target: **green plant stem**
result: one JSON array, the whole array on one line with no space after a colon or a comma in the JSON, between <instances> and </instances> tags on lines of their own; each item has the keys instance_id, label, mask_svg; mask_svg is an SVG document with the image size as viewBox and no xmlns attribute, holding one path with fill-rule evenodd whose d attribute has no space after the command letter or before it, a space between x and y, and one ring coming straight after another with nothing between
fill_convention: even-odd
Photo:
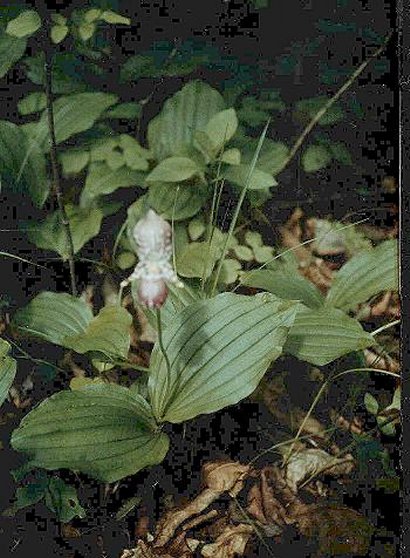
<instances>
[{"instance_id":1,"label":"green plant stem","mask_svg":"<svg viewBox=\"0 0 410 558\"><path fill-rule=\"evenodd\" d=\"M314 116L304 129L290 150L289 154L276 174L276 175L283 171L293 159L300 148L311 131L319 122L324 115L342 95L346 92L372 61L382 53L386 47L392 36L391 32L386 38L382 45L366 60L362 62L349 78L339 89L323 106Z\"/></svg>"},{"instance_id":2,"label":"green plant stem","mask_svg":"<svg viewBox=\"0 0 410 558\"><path fill-rule=\"evenodd\" d=\"M74 251L73 239L71 234L69 220L65 208L63 198L63 194L60 182L60 176L58 163L54 119L52 85L52 55L48 44L44 50L45 58L45 63L44 67L45 73L45 82L46 108L48 119L48 124L50 139L50 156L52 172L52 186L57 202L66 236L68 249L68 260L70 273L71 289L73 296L77 296L77 291L75 274Z\"/></svg>"},{"instance_id":3,"label":"green plant stem","mask_svg":"<svg viewBox=\"0 0 410 558\"><path fill-rule=\"evenodd\" d=\"M357 372L376 372L391 376L396 378L400 378L400 375L386 370L382 370L374 368L356 368L352 369L346 370L336 374L325 381L320 388L317 393L296 434L288 451L284 461L283 465L286 465L291 455L293 450L296 443L299 439L300 435L313 412L323 393L331 383L343 376L350 373Z\"/></svg>"},{"instance_id":4,"label":"green plant stem","mask_svg":"<svg viewBox=\"0 0 410 558\"><path fill-rule=\"evenodd\" d=\"M161 311L159 307L156 311L157 326L158 340L159 347L163 355L166 365L167 372L166 385L166 392L169 389L171 380L171 365L163 343L163 336L161 316Z\"/></svg>"},{"instance_id":5,"label":"green plant stem","mask_svg":"<svg viewBox=\"0 0 410 558\"><path fill-rule=\"evenodd\" d=\"M373 337L390 328L395 326L401 323L401 319L397 319L382 326L375 330L376 331L371 332L371 334Z\"/></svg>"},{"instance_id":6,"label":"green plant stem","mask_svg":"<svg viewBox=\"0 0 410 558\"><path fill-rule=\"evenodd\" d=\"M265 138L270 124L270 119L266 125L261 135L252 161L249 170L244 186L242 189L228 232L224 245L221 256L219 260L211 292L211 297L214 296L218 283L223 264L227 251L229 243L233 235L239 216L241 208L248 190L251 178L253 173Z\"/></svg>"}]
</instances>

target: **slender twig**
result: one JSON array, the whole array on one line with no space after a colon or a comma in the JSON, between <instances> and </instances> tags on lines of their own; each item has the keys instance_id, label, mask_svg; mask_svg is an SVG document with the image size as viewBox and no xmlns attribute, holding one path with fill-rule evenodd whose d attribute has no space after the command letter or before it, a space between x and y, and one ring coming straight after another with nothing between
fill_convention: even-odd
<instances>
[{"instance_id":1,"label":"slender twig","mask_svg":"<svg viewBox=\"0 0 410 558\"><path fill-rule=\"evenodd\" d=\"M60 175L57 156L54 114L53 107L52 80L52 53L47 43L44 50L45 58L44 71L45 69L45 83L46 105L48 120L48 124L50 140L50 156L52 171L52 183L53 189L61 216L63 226L65 231L68 249L68 259L70 274L72 295L77 296L77 291L75 274L74 251L73 239L71 234L69 220L65 208L63 198L63 194L60 182Z\"/></svg>"},{"instance_id":2,"label":"slender twig","mask_svg":"<svg viewBox=\"0 0 410 558\"><path fill-rule=\"evenodd\" d=\"M386 38L382 45L367 59L360 64L357 69L353 72L349 78L339 89L322 107L314 116L304 129L292 147L287 157L278 171L277 171L276 175L283 171L293 159L296 154L313 128L318 124L320 120L324 115L334 104L351 86L355 81L363 72L373 60L379 56L383 52L394 33L390 33Z\"/></svg>"},{"instance_id":3,"label":"slender twig","mask_svg":"<svg viewBox=\"0 0 410 558\"><path fill-rule=\"evenodd\" d=\"M393 321L388 323L381 326L377 329L375 331L371 332L371 334L373 337L388 329L397 325L401 323L401 320L399 319Z\"/></svg>"},{"instance_id":4,"label":"slender twig","mask_svg":"<svg viewBox=\"0 0 410 558\"><path fill-rule=\"evenodd\" d=\"M293 451L294 447L300 436L308 420L312 414L323 393L328 386L333 382L344 375L356 372L375 372L391 376L396 378L400 378L400 375L390 371L373 368L353 368L340 372L329 378L324 382L318 391L309 409L300 425L298 430L286 455L284 459L284 466L287 463Z\"/></svg>"}]
</instances>

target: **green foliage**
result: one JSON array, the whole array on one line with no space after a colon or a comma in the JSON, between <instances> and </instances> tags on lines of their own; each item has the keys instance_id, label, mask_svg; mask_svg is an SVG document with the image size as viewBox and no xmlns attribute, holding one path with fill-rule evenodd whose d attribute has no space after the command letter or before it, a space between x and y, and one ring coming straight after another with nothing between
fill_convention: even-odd
<instances>
[{"instance_id":1,"label":"green foliage","mask_svg":"<svg viewBox=\"0 0 410 558\"><path fill-rule=\"evenodd\" d=\"M18 102L18 108L20 115L24 116L42 111L46 108L46 96L44 92L33 92L28 95L22 99Z\"/></svg>"},{"instance_id":2,"label":"green foliage","mask_svg":"<svg viewBox=\"0 0 410 558\"><path fill-rule=\"evenodd\" d=\"M38 14L35 10L27 10L22 12L14 19L8 22L6 29L6 33L11 36L18 38L18 39L30 37L32 35L41 27L41 20Z\"/></svg>"},{"instance_id":3,"label":"green foliage","mask_svg":"<svg viewBox=\"0 0 410 558\"><path fill-rule=\"evenodd\" d=\"M199 81L193 81L184 86L181 90L165 102L160 114L149 123L148 132L148 143L156 158L160 161L171 156L185 156L193 146L194 135L196 130L204 130L210 119L225 108L225 104L221 95L207 84Z\"/></svg>"},{"instance_id":4,"label":"green foliage","mask_svg":"<svg viewBox=\"0 0 410 558\"><path fill-rule=\"evenodd\" d=\"M189 158L176 156L167 158L160 162L146 178L146 182L178 182L186 180L196 175L201 173L202 169L198 166L196 162Z\"/></svg>"},{"instance_id":5,"label":"green foliage","mask_svg":"<svg viewBox=\"0 0 410 558\"><path fill-rule=\"evenodd\" d=\"M24 417L19 426L13 433L11 441L13 448L28 455L32 467L40 467L50 470L65 468L84 473L104 482L113 482L163 460L168 448L168 437L158 431L149 406L141 396L134 395L127 389L114 384L97 384L73 391L62 391L48 398Z\"/></svg>"},{"instance_id":6,"label":"green foliage","mask_svg":"<svg viewBox=\"0 0 410 558\"><path fill-rule=\"evenodd\" d=\"M64 481L56 477L50 479L45 497L45 502L48 508L55 513L61 522L65 523L70 522L74 517L85 518L85 511L79 503L76 491L74 487L65 483Z\"/></svg>"},{"instance_id":7,"label":"green foliage","mask_svg":"<svg viewBox=\"0 0 410 558\"><path fill-rule=\"evenodd\" d=\"M0 79L4 77L17 61L21 59L26 49L27 43L26 38L18 38L8 34L0 28Z\"/></svg>"},{"instance_id":8,"label":"green foliage","mask_svg":"<svg viewBox=\"0 0 410 558\"><path fill-rule=\"evenodd\" d=\"M43 155L35 144L30 144L21 128L10 122L4 121L0 121L0 176L7 186L14 191L21 192L27 191L36 205L42 206L48 196L50 184L46 172L46 161Z\"/></svg>"},{"instance_id":9,"label":"green foliage","mask_svg":"<svg viewBox=\"0 0 410 558\"><path fill-rule=\"evenodd\" d=\"M106 359L125 358L129 350L130 340L129 328L131 324L131 316L124 308L115 306L102 308L97 316L93 317L92 313L87 304L80 299L64 293L43 292L38 295L25 307L19 310L14 317L13 325L23 332L40 337L48 341L74 350L79 353L96 352Z\"/></svg>"},{"instance_id":10,"label":"green foliage","mask_svg":"<svg viewBox=\"0 0 410 558\"><path fill-rule=\"evenodd\" d=\"M56 211L48 216L43 222L36 224L34 228L28 232L28 239L40 248L57 252L64 260L68 259L70 253L66 231L63 225L61 211ZM99 208L91 209L85 209L68 204L65 207L67 215L75 254L91 239L96 236L99 232L103 216L103 212Z\"/></svg>"},{"instance_id":11,"label":"green foliage","mask_svg":"<svg viewBox=\"0 0 410 558\"><path fill-rule=\"evenodd\" d=\"M318 171L327 166L331 162L332 156L331 152L323 145L311 145L307 147L302 156L302 165L304 170L309 173Z\"/></svg>"},{"instance_id":12,"label":"green foliage","mask_svg":"<svg viewBox=\"0 0 410 558\"><path fill-rule=\"evenodd\" d=\"M14 380L16 374L17 366L16 360L8 355L11 349L10 344L6 341L0 338L0 407L7 397L10 388Z\"/></svg>"},{"instance_id":13,"label":"green foliage","mask_svg":"<svg viewBox=\"0 0 410 558\"><path fill-rule=\"evenodd\" d=\"M359 304L384 291L398 289L398 249L396 240L383 241L376 249L361 252L349 260L338 272L326 297L326 305L340 308L346 311L353 309Z\"/></svg>"},{"instance_id":14,"label":"green foliage","mask_svg":"<svg viewBox=\"0 0 410 558\"><path fill-rule=\"evenodd\" d=\"M106 109L114 105L117 101L117 96L100 92L90 93L86 92L60 97L54 104L54 120L56 140L57 144L61 143L75 135L90 129L96 121ZM48 151L50 145L49 141L48 118L46 112L44 112L35 130L34 139L45 151Z\"/></svg>"},{"instance_id":15,"label":"green foliage","mask_svg":"<svg viewBox=\"0 0 410 558\"><path fill-rule=\"evenodd\" d=\"M182 422L203 413L214 412L228 405L233 405L254 391L271 362L279 356L295 317L297 305L277 299L272 294L253 297L224 293L214 298L192 304L179 313L165 330L163 338L164 347L171 365L171 371L167 371L166 363L158 343L154 347L150 364L149 389L153 413L159 421Z\"/></svg>"},{"instance_id":16,"label":"green foliage","mask_svg":"<svg viewBox=\"0 0 410 558\"><path fill-rule=\"evenodd\" d=\"M296 103L295 108L295 118L306 123L312 119L329 100L329 97L314 97L316 98L302 100ZM340 106L336 103L334 103L319 120L319 125L325 126L329 125L333 125L342 121L345 117L344 112Z\"/></svg>"},{"instance_id":17,"label":"green foliage","mask_svg":"<svg viewBox=\"0 0 410 558\"><path fill-rule=\"evenodd\" d=\"M298 271L290 266L283 265L278 269L272 269L256 270L249 272L244 272L241 276L241 284L251 287L261 289L270 292L283 299L299 300L312 309L320 308L324 302L324 298L316 287L309 281L300 275Z\"/></svg>"},{"instance_id":18,"label":"green foliage","mask_svg":"<svg viewBox=\"0 0 410 558\"><path fill-rule=\"evenodd\" d=\"M299 311L284 348L285 352L293 355L299 359L319 366L323 366L346 354L364 349L375 344L373 337L365 332L358 321L348 316L340 310L331 308L311 309L305 307Z\"/></svg>"}]
</instances>

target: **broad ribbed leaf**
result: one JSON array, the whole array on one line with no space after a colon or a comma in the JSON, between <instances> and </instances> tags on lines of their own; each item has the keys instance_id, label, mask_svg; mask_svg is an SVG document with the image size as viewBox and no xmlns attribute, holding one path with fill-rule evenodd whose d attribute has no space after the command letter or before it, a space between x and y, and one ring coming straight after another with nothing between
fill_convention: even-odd
<instances>
[{"instance_id":1,"label":"broad ribbed leaf","mask_svg":"<svg viewBox=\"0 0 410 558\"><path fill-rule=\"evenodd\" d=\"M65 468L84 473L105 482L114 482L122 478L133 474L147 466L161 462L165 456L169 443L167 436L158 431L148 403L140 396L134 395L126 388L113 384L97 384L80 390L59 392L44 401L23 418L20 425L13 433L11 443L14 449L28 454L32 466L53 470Z\"/></svg>"},{"instance_id":2,"label":"broad ribbed leaf","mask_svg":"<svg viewBox=\"0 0 410 558\"><path fill-rule=\"evenodd\" d=\"M62 222L61 211L57 211L50 215L42 222L37 224L33 229L28 232L28 239L40 248L57 252L66 261L69 257L70 252L65 228ZM77 207L67 203L66 210L73 243L74 255L92 238L96 236L99 232L103 216L102 210L96 208L90 209Z\"/></svg>"},{"instance_id":3,"label":"broad ribbed leaf","mask_svg":"<svg viewBox=\"0 0 410 558\"><path fill-rule=\"evenodd\" d=\"M117 190L118 188L134 186L142 186L145 175L138 171L132 170L125 166L113 171L105 162L97 162L90 165L84 188L80 197L80 206L87 207L96 198L100 196L109 194Z\"/></svg>"},{"instance_id":4,"label":"broad ribbed leaf","mask_svg":"<svg viewBox=\"0 0 410 558\"><path fill-rule=\"evenodd\" d=\"M348 316L340 310L332 308L325 308L318 310L313 310L303 307L297 314L284 348L284 352L292 354L299 359L315 365L322 366L327 364L346 354L364 349L374 344L373 336L365 332L358 321Z\"/></svg>"},{"instance_id":5,"label":"broad ribbed leaf","mask_svg":"<svg viewBox=\"0 0 410 558\"><path fill-rule=\"evenodd\" d=\"M85 331L77 335L64 338L63 343L64 347L71 348L78 353L97 352L103 354L109 359L117 357L126 358L129 350L130 342L130 328L132 320L131 316L124 308L117 306L108 306L101 309L98 315L92 319Z\"/></svg>"},{"instance_id":6,"label":"broad ribbed leaf","mask_svg":"<svg viewBox=\"0 0 410 558\"><path fill-rule=\"evenodd\" d=\"M398 249L396 240L387 240L373 250L361 252L349 260L338 272L327 295L326 305L337 307L346 311L352 309L358 304L365 302L382 291L398 289Z\"/></svg>"},{"instance_id":7,"label":"broad ribbed leaf","mask_svg":"<svg viewBox=\"0 0 410 558\"><path fill-rule=\"evenodd\" d=\"M238 125L238 121L235 110L231 108L221 111L212 117L206 126L204 130L211 142L215 153L219 152L225 144L229 142L236 132Z\"/></svg>"},{"instance_id":8,"label":"broad ribbed leaf","mask_svg":"<svg viewBox=\"0 0 410 558\"><path fill-rule=\"evenodd\" d=\"M159 161L173 155L184 155L192 145L195 130L203 130L213 116L225 108L223 99L220 93L207 84L200 81L193 81L184 86L179 92L166 101L160 114L149 123L148 130L148 139L150 148Z\"/></svg>"},{"instance_id":9,"label":"broad ribbed leaf","mask_svg":"<svg viewBox=\"0 0 410 558\"><path fill-rule=\"evenodd\" d=\"M241 284L251 287L262 289L272 293L281 298L286 299L299 300L311 308L317 308L323 305L324 299L319 290L309 281L303 277L295 270L286 268L278 270L270 270L268 269L245 272L241 275Z\"/></svg>"},{"instance_id":10,"label":"broad ribbed leaf","mask_svg":"<svg viewBox=\"0 0 410 558\"><path fill-rule=\"evenodd\" d=\"M126 358L130 343L130 335L129 330L132 320L131 316L123 307L109 306L102 308L97 316L93 317L91 310L85 302L66 293L43 292L36 297L25 307L19 310L14 317L13 324L24 332L38 336L46 340L61 346L72 349L81 354L88 352L98 352L110 359L115 358Z\"/></svg>"},{"instance_id":11,"label":"broad ribbed leaf","mask_svg":"<svg viewBox=\"0 0 410 558\"><path fill-rule=\"evenodd\" d=\"M15 315L13 321L13 325L22 331L42 338L58 345L64 345L64 338L83 333L93 318L92 312L89 306L81 299L65 293L43 292L38 295L26 306L18 310Z\"/></svg>"},{"instance_id":12,"label":"broad ribbed leaf","mask_svg":"<svg viewBox=\"0 0 410 558\"><path fill-rule=\"evenodd\" d=\"M17 365L16 360L8 355L11 348L8 342L0 338L0 407L6 399L9 390L14 380L16 372Z\"/></svg>"},{"instance_id":13,"label":"broad ribbed leaf","mask_svg":"<svg viewBox=\"0 0 410 558\"><path fill-rule=\"evenodd\" d=\"M39 92L33 92L29 94L23 98L18 102L18 110L20 114L24 116L42 111L46 108L46 94L41 91Z\"/></svg>"},{"instance_id":14,"label":"broad ribbed leaf","mask_svg":"<svg viewBox=\"0 0 410 558\"><path fill-rule=\"evenodd\" d=\"M274 177L262 170L255 168L252 173L248 187L249 190L267 190L272 186L276 186L277 182ZM243 188L247 182L250 169L250 165L244 164L240 164L234 166L228 167L224 173L224 177L229 181L238 186Z\"/></svg>"},{"instance_id":15,"label":"broad ribbed leaf","mask_svg":"<svg viewBox=\"0 0 410 558\"><path fill-rule=\"evenodd\" d=\"M41 18L35 10L26 10L21 12L17 17L9 21L6 28L6 33L14 37L21 38L25 38L30 36L34 34L41 26Z\"/></svg>"},{"instance_id":16,"label":"broad ribbed leaf","mask_svg":"<svg viewBox=\"0 0 410 558\"><path fill-rule=\"evenodd\" d=\"M167 366L158 344L154 346L150 366L149 389L154 414L158 420L179 423L203 413L211 413L238 402L253 392L272 361L280 355L296 313L297 304L282 301L271 295L248 297L227 292L214 298L192 304L176 315L163 333L164 347L171 365L171 376L168 383Z\"/></svg>"},{"instance_id":17,"label":"broad ribbed leaf","mask_svg":"<svg viewBox=\"0 0 410 558\"><path fill-rule=\"evenodd\" d=\"M27 40L24 38L19 38L9 35L0 28L0 79L3 78L12 67L24 54L27 44Z\"/></svg>"},{"instance_id":18,"label":"broad ribbed leaf","mask_svg":"<svg viewBox=\"0 0 410 558\"><path fill-rule=\"evenodd\" d=\"M146 178L147 182L161 182L170 183L181 182L199 174L202 170L195 161L187 157L169 157L159 163Z\"/></svg>"},{"instance_id":19,"label":"broad ribbed leaf","mask_svg":"<svg viewBox=\"0 0 410 558\"><path fill-rule=\"evenodd\" d=\"M102 113L117 102L117 96L99 92L85 92L62 97L56 100L53 106L56 138L57 143L60 143L79 133L83 132L91 128ZM39 145L45 150L49 150L49 140L48 117L45 110L38 124L34 137L35 143Z\"/></svg>"},{"instance_id":20,"label":"broad ribbed leaf","mask_svg":"<svg viewBox=\"0 0 410 558\"><path fill-rule=\"evenodd\" d=\"M187 219L197 214L207 201L208 193L204 185L201 186L187 183L178 185L177 184L158 183L150 185L148 193L148 203L153 209L165 219L173 220L180 220Z\"/></svg>"},{"instance_id":21,"label":"broad ribbed leaf","mask_svg":"<svg viewBox=\"0 0 410 558\"><path fill-rule=\"evenodd\" d=\"M32 199L36 205L41 206L47 198L50 186L46 171L46 161L44 156L39 150L37 145L33 144L29 145L29 141L21 128L13 123L6 121L0 121L0 176L2 183L7 185L11 190L28 194Z\"/></svg>"}]
</instances>

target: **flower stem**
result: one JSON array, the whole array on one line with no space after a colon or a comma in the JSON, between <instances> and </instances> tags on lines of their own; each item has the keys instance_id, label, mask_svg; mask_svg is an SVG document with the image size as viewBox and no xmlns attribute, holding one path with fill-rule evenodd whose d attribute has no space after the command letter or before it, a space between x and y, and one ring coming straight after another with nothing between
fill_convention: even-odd
<instances>
[{"instance_id":1,"label":"flower stem","mask_svg":"<svg viewBox=\"0 0 410 558\"><path fill-rule=\"evenodd\" d=\"M166 387L167 392L170 385L171 377L171 365L163 343L163 335L161 317L161 311L159 307L156 311L158 340L159 347L163 355L166 365L167 370Z\"/></svg>"}]
</instances>

